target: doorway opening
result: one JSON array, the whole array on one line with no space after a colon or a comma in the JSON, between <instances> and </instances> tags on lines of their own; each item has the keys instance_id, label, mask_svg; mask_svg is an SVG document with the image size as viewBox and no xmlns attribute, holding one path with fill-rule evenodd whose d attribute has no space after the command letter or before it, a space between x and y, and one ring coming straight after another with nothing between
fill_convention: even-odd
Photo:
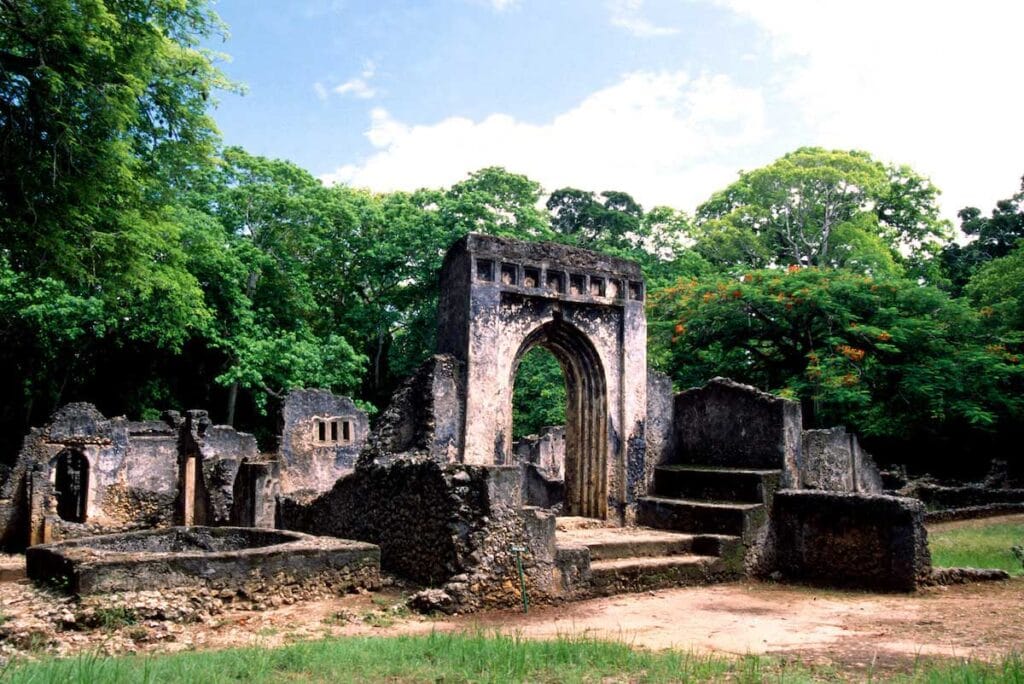
<instances>
[{"instance_id":1,"label":"doorway opening","mask_svg":"<svg viewBox=\"0 0 1024 684\"><path fill-rule=\"evenodd\" d=\"M86 521L87 513L87 495L89 483L89 463L84 454L79 451L71 449L66 449L57 456L54 483L54 490L56 499L58 516L65 521L81 523Z\"/></svg>"}]
</instances>

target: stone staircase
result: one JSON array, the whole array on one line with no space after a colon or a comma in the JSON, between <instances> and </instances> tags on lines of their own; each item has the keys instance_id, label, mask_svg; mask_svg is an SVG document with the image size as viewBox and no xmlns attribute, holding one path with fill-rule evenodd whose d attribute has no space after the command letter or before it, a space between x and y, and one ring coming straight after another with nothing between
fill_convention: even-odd
<instances>
[{"instance_id":1,"label":"stone staircase","mask_svg":"<svg viewBox=\"0 0 1024 684\"><path fill-rule=\"evenodd\" d=\"M741 469L690 465L668 465L656 467L652 494L639 500L637 527L616 527L605 521L586 518L559 517L556 528L556 542L562 554L586 552L589 559L590 595L605 595L725 581L742 576L744 555L767 516L767 509L781 477L780 470Z\"/></svg>"},{"instance_id":2,"label":"stone staircase","mask_svg":"<svg viewBox=\"0 0 1024 684\"><path fill-rule=\"evenodd\" d=\"M781 477L781 470L762 470L693 465L664 465L655 468L653 494L639 499L638 522L648 527L697 534L716 534L734 537L745 545L749 545L767 516L767 509Z\"/></svg>"}]
</instances>

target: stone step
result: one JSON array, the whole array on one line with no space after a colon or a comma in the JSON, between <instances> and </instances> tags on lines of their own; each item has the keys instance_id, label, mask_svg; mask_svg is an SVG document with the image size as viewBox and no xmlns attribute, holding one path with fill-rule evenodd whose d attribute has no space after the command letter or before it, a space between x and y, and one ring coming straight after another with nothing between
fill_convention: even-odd
<instances>
[{"instance_id":1,"label":"stone step","mask_svg":"<svg viewBox=\"0 0 1024 684\"><path fill-rule=\"evenodd\" d=\"M557 542L585 546L589 549L591 561L607 560L619 558L671 556L689 554L720 556L729 552L740 543L739 537L724 535L697 535L638 527L621 528L594 528L560 532Z\"/></svg>"},{"instance_id":2,"label":"stone step","mask_svg":"<svg viewBox=\"0 0 1024 684\"><path fill-rule=\"evenodd\" d=\"M638 523L653 528L699 534L709 534L730 535L740 537L744 543L750 543L766 516L766 510L763 504L743 502L726 502L650 496L639 498Z\"/></svg>"},{"instance_id":3,"label":"stone step","mask_svg":"<svg viewBox=\"0 0 1024 684\"><path fill-rule=\"evenodd\" d=\"M654 494L661 497L719 501L730 501L769 504L771 496L778 487L781 474L780 470L739 469L710 466L684 465L665 465L654 468Z\"/></svg>"},{"instance_id":4,"label":"stone step","mask_svg":"<svg viewBox=\"0 0 1024 684\"><path fill-rule=\"evenodd\" d=\"M585 529L619 529L614 523L603 519L583 517L581 516L558 516L556 519L556 530L561 532Z\"/></svg>"},{"instance_id":5,"label":"stone step","mask_svg":"<svg viewBox=\"0 0 1024 684\"><path fill-rule=\"evenodd\" d=\"M716 557L695 555L675 555L677 556L620 558L591 562L592 593L596 595L607 595L689 585L702 584L734 578L737 574L727 570Z\"/></svg>"}]
</instances>

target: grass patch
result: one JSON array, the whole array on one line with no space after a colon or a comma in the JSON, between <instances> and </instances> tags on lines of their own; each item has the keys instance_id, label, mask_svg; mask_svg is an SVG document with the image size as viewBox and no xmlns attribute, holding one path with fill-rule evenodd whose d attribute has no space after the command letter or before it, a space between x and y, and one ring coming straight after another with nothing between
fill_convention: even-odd
<instances>
[{"instance_id":1,"label":"grass patch","mask_svg":"<svg viewBox=\"0 0 1024 684\"><path fill-rule=\"evenodd\" d=\"M106 683L169 682L327 682L344 681L485 682L704 681L724 679L753 682L769 678L794 682L811 680L809 672L798 666L756 657L731 660L672 652L654 653L633 649L627 644L571 636L549 641L531 641L511 636L434 633L429 635L380 638L362 637L303 642L274 649L251 648L138 657L108 658L94 655L17 664L0 675L0 682L102 682Z\"/></svg>"},{"instance_id":2,"label":"grass patch","mask_svg":"<svg viewBox=\"0 0 1024 684\"><path fill-rule=\"evenodd\" d=\"M1013 546L1024 544L1024 522L996 522L996 523L976 525L929 531L929 545L932 556L933 565L937 567L959 567L996 568L1005 570L1013 575L1024 575L1024 565L1015 556L1011 550Z\"/></svg>"},{"instance_id":3,"label":"grass patch","mask_svg":"<svg viewBox=\"0 0 1024 684\"><path fill-rule=\"evenodd\" d=\"M534 641L502 635L436 633L428 635L380 638L362 637L303 642L273 649L252 648L113 658L94 655L13 664L0 672L0 682L20 683L61 682L147 683L182 682L364 682L384 680L394 682L687 682L719 681L742 682L777 681L781 682L844 681L844 675L831 669L814 669L792 661L754 656L732 659L671 651L651 652L633 649L626 643L594 640L586 637L566 637L549 641ZM993 664L973 662L934 664L919 660L908 672L890 677L902 682L1024 682L1024 663L1018 655Z\"/></svg>"}]
</instances>

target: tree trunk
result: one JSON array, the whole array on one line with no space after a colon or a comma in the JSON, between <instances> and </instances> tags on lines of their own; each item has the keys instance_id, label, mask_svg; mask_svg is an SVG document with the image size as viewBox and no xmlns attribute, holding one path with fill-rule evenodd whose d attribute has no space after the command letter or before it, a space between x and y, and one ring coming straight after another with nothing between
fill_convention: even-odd
<instances>
[{"instance_id":1,"label":"tree trunk","mask_svg":"<svg viewBox=\"0 0 1024 684\"><path fill-rule=\"evenodd\" d=\"M229 392L227 406L227 410L226 425L234 426L236 404L239 387L239 381L232 382Z\"/></svg>"}]
</instances>

